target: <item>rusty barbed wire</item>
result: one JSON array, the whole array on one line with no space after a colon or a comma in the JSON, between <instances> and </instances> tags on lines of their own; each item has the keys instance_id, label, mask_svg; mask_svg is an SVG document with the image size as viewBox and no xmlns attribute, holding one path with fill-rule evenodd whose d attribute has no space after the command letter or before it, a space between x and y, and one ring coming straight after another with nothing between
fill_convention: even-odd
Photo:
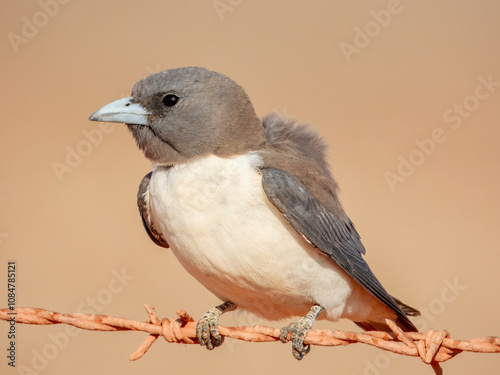
<instances>
[{"instance_id":1,"label":"rusty barbed wire","mask_svg":"<svg viewBox=\"0 0 500 375\"><path fill-rule=\"evenodd\" d=\"M423 362L432 366L437 375L443 373L438 363L447 361L463 351L482 353L500 353L500 337L483 337L467 340L455 340L450 338L449 332L431 330L425 333L415 332L403 332L393 321L386 319L387 323L393 332L371 331L362 333L331 330L310 330L305 339L305 344L324 346L344 346L355 343L362 343L401 355L420 357ZM173 343L193 344L198 343L196 336L196 324L193 318L183 310L177 310L178 318L172 321L165 318L159 319L153 306L145 305L149 318L149 322L141 322L123 318L104 315L84 314L77 313L63 314L43 309L27 307L18 307L13 310L7 309L0 310L0 320L10 320L15 319L16 323L43 325L58 324L68 324L85 330L104 331L123 331L127 330L148 332L149 335L128 359L134 361L142 357L160 335L168 342ZM219 331L222 336L234 339L255 342L268 342L279 341L280 329L264 326L251 326L229 327L219 326Z\"/></svg>"}]
</instances>

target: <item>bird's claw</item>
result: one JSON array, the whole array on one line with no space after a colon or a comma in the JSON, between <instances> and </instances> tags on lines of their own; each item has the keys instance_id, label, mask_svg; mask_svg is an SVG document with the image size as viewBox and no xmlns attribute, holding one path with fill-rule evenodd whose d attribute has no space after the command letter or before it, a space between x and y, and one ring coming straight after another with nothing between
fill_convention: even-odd
<instances>
[{"instance_id":1,"label":"bird's claw","mask_svg":"<svg viewBox=\"0 0 500 375\"><path fill-rule=\"evenodd\" d=\"M310 349L310 345L304 344L304 340L306 335L310 328L306 323L302 321L292 323L285 327L280 330L280 341L286 344L289 340L288 337L291 333L290 338L292 342L292 354L297 360L301 360L305 355L309 353Z\"/></svg>"},{"instance_id":2,"label":"bird's claw","mask_svg":"<svg viewBox=\"0 0 500 375\"><path fill-rule=\"evenodd\" d=\"M196 334L199 344L206 347L208 350L212 350L216 347L220 346L224 341L224 337L220 335L218 330L218 326L220 322L221 311L216 308L212 308L204 314L197 324L196 330Z\"/></svg>"},{"instance_id":3,"label":"bird's claw","mask_svg":"<svg viewBox=\"0 0 500 375\"><path fill-rule=\"evenodd\" d=\"M292 354L297 360L301 360L310 350L310 344L304 344L305 337L315 321L325 308L317 304L311 308L308 314L301 318L298 322L294 322L285 327L280 330L280 341L286 344L289 340L289 334L292 342Z\"/></svg>"}]
</instances>

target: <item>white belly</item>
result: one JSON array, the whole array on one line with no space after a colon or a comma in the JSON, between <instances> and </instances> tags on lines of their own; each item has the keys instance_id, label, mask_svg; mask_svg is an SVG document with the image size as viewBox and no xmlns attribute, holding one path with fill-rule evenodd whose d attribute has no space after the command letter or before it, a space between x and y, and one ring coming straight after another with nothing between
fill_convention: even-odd
<instances>
[{"instance_id":1,"label":"white belly","mask_svg":"<svg viewBox=\"0 0 500 375\"><path fill-rule=\"evenodd\" d=\"M276 208L269 202L262 188L260 175L256 169L262 161L257 154L248 154L231 159L225 159L212 156L169 169L159 166L154 166L150 186L150 199L153 218L158 223L174 254L189 273L220 299L232 301L241 308L270 320L282 319L290 316L305 315L314 303L319 303L327 309L325 318L333 320L344 317L363 319L371 310L359 299L368 294L332 261L311 246L293 230Z\"/></svg>"}]
</instances>

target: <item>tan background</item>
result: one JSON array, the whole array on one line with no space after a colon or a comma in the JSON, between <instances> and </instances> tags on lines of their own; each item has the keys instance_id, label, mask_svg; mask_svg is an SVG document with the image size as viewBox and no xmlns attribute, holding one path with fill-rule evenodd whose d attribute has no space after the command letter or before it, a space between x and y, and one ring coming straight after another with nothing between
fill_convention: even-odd
<instances>
[{"instance_id":1,"label":"tan background","mask_svg":"<svg viewBox=\"0 0 500 375\"><path fill-rule=\"evenodd\" d=\"M8 258L18 261L18 304L66 312L86 310L144 320L143 303L153 304L161 316L173 317L177 309L184 308L197 317L218 301L182 269L171 253L155 246L146 236L137 213L135 195L140 180L150 169L125 127L118 125L96 137L96 145L86 150L84 133L100 127L86 120L92 112L111 101L128 95L134 83L153 71L189 65L203 66L226 74L246 88L260 116L275 109L315 126L330 144L329 158L341 187L343 204L363 237L369 263L389 291L427 314L417 323L424 328L448 329L456 339L500 334L499 267L500 163L500 87L479 88L480 100L473 98L481 77L500 83L500 2L490 1L402 1L386 26L377 28L372 11L387 9L390 1L170 1L122 1L90 2L74 1L45 10L37 1L2 2L0 15L1 82L0 183L0 306L6 306L6 265ZM241 374L261 373L412 374L432 373L417 358L392 358L377 349L358 345L344 348L315 348L301 363L292 359L289 345L228 342L212 353L199 347L157 342L143 359L131 364L126 358L146 336L140 333L82 333L69 339L63 327L18 326L17 364L25 373L66 374L220 373L237 371ZM417 157L415 141L430 137L437 127L448 137L392 192L383 173L397 173L399 155ZM498 374L500 355L464 354L443 365L448 374ZM341 49L342 42L353 45L357 28L371 31L371 42L347 59ZM465 100L470 109L458 130L443 120L443 114ZM58 180L52 163L66 163L68 148L88 153ZM316 327L358 329L351 322L322 322ZM225 316L224 324L253 324L255 318ZM16 52L8 35L27 36ZM0 324L0 341L5 354L7 324ZM133 279L120 284L112 273L123 271ZM1 355L0 372L14 374ZM24 26L23 17L38 24L35 31ZM61 349L54 346L51 337L59 337ZM277 328L286 322L273 322Z\"/></svg>"}]
</instances>

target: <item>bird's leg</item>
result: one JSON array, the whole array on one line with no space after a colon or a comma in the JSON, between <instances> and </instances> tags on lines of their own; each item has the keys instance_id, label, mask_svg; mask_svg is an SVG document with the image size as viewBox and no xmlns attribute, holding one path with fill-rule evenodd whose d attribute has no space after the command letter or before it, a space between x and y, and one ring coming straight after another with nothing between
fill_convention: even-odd
<instances>
[{"instance_id":1,"label":"bird's leg","mask_svg":"<svg viewBox=\"0 0 500 375\"><path fill-rule=\"evenodd\" d=\"M196 331L196 335L200 345L206 346L207 349L211 350L223 343L224 337L220 335L217 328L220 322L220 316L224 313L235 310L237 307L234 303L227 301L220 305L215 307L214 307L207 311L197 323Z\"/></svg>"},{"instance_id":2,"label":"bird's leg","mask_svg":"<svg viewBox=\"0 0 500 375\"><path fill-rule=\"evenodd\" d=\"M310 350L310 345L303 343L308 332L319 315L324 311L324 308L316 303L311 309L309 313L302 317L298 322L294 322L285 327L280 330L280 342L286 343L289 341L288 336L291 332L292 350L292 354L297 360L301 360Z\"/></svg>"}]
</instances>

